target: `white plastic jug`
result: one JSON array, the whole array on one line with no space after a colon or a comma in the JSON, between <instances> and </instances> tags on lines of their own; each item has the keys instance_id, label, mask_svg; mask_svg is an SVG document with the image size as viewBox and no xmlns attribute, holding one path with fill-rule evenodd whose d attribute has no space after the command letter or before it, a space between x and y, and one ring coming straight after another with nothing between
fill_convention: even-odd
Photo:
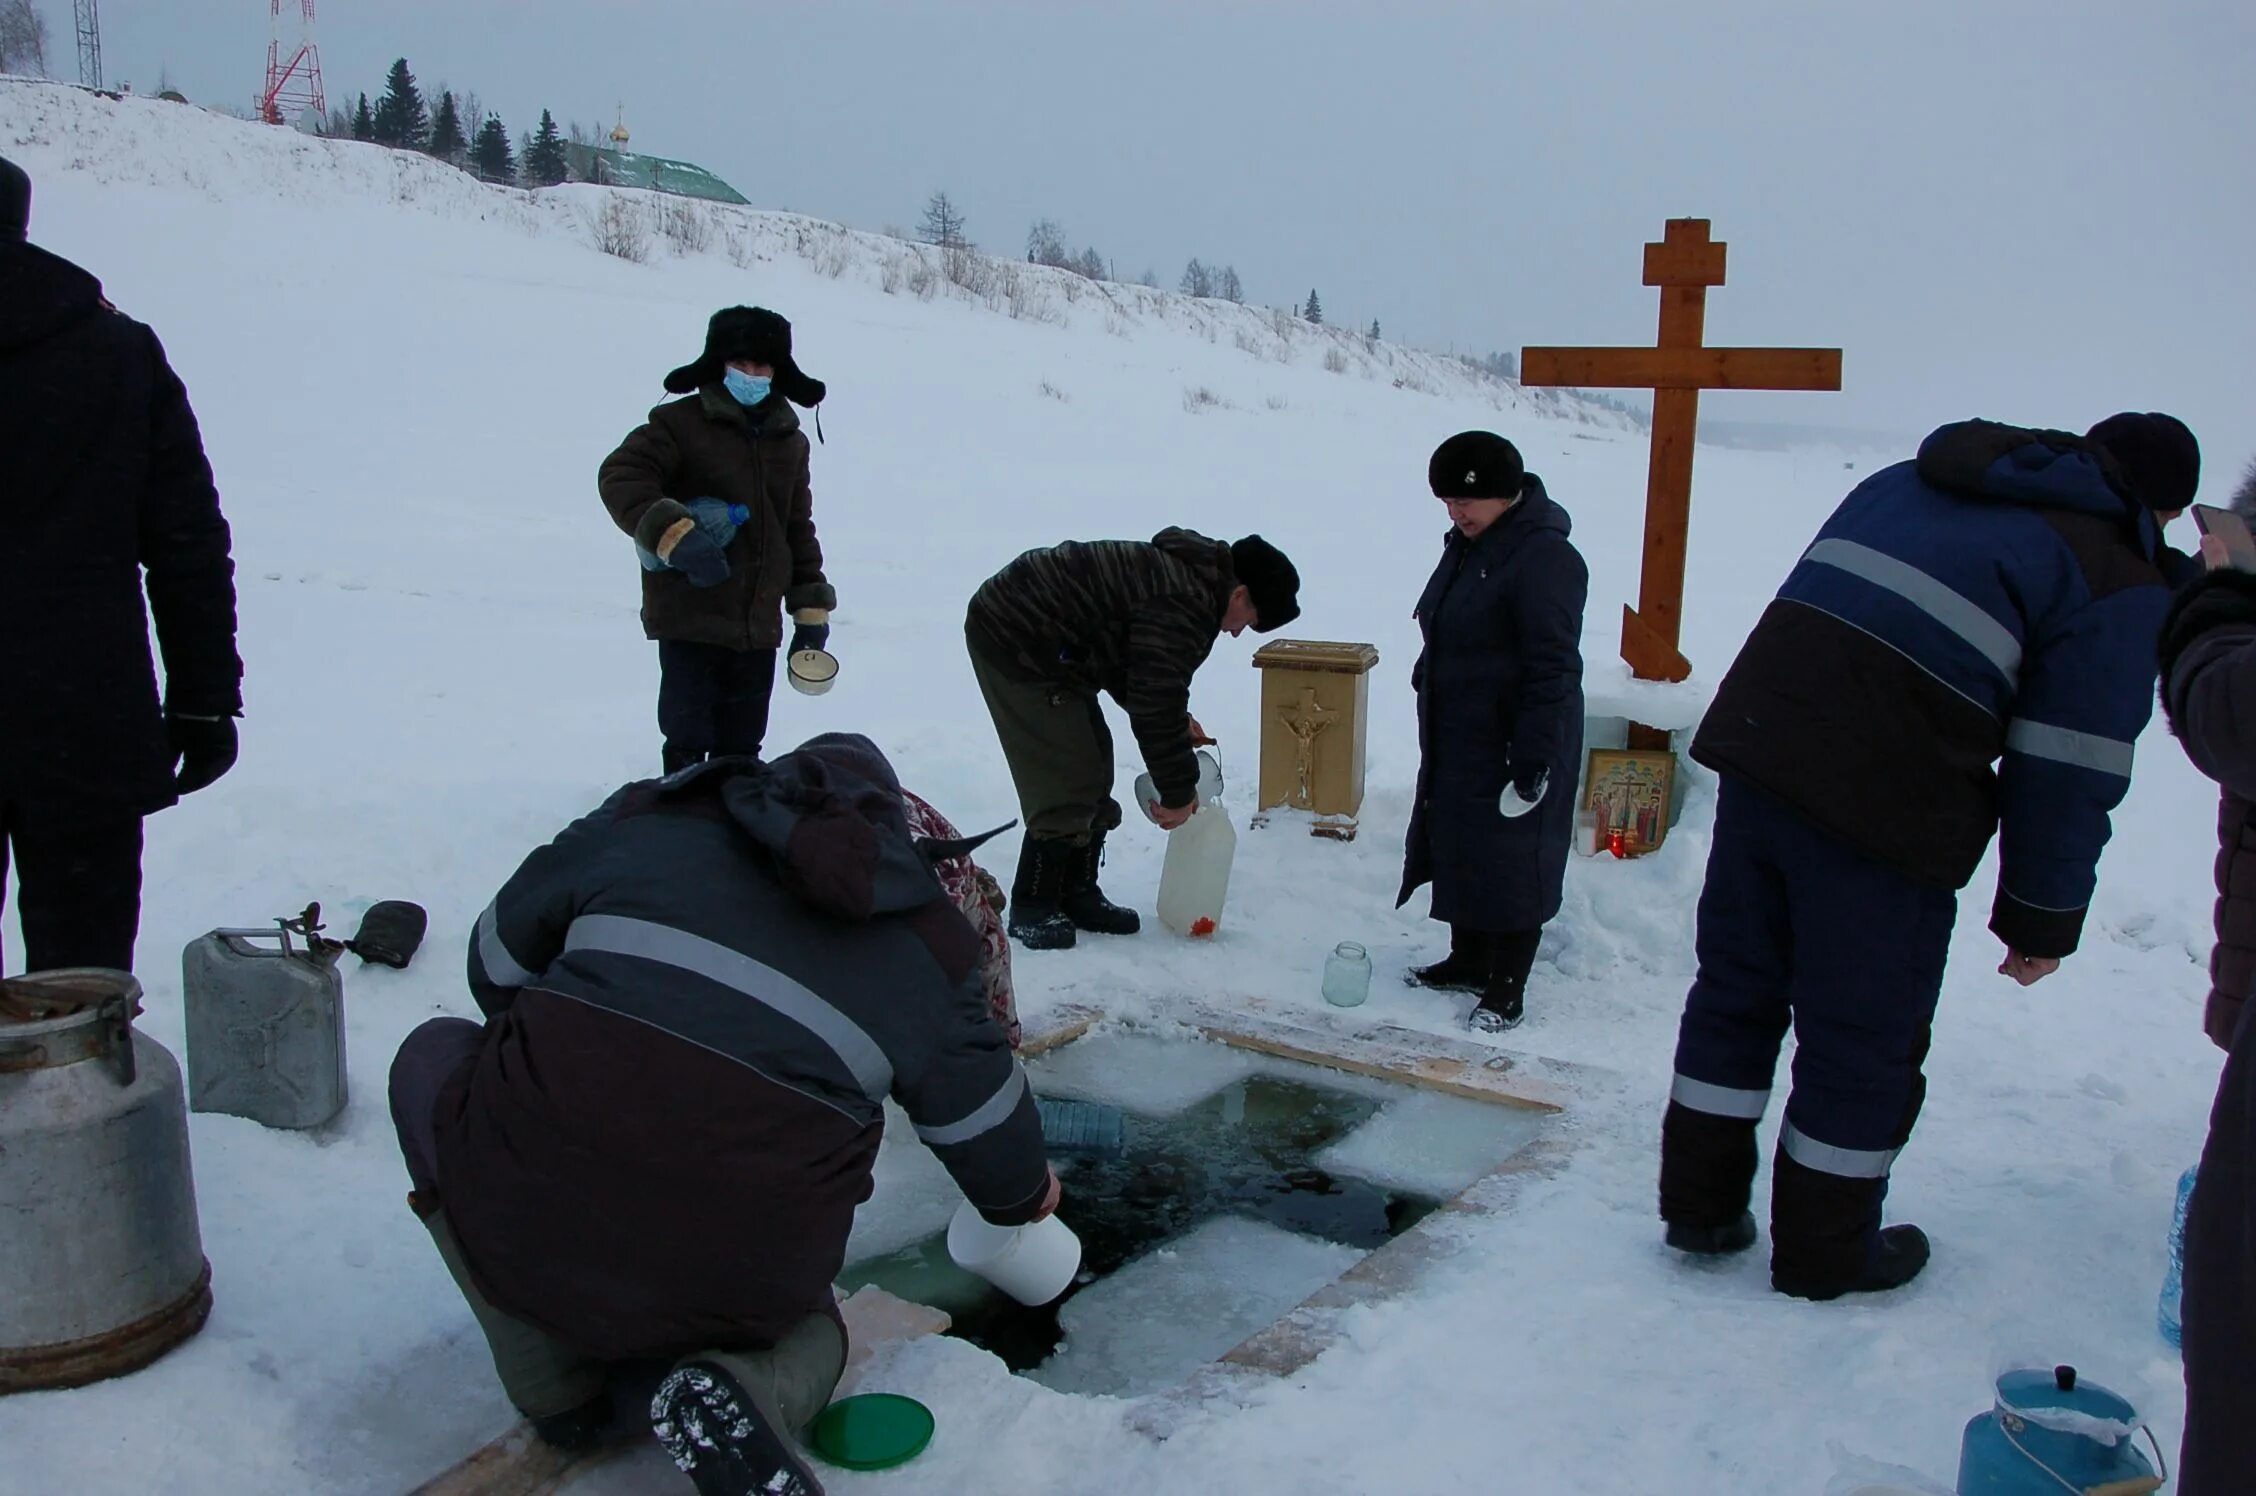
<instances>
[{"instance_id":1,"label":"white plastic jug","mask_svg":"<svg viewBox=\"0 0 2256 1496\"><path fill-rule=\"evenodd\" d=\"M1077 1235L1054 1214L1024 1227L998 1227L986 1221L968 1200L959 1205L947 1233L947 1249L953 1261L1029 1307L1037 1307L1058 1298L1072 1285L1081 1265L1082 1249Z\"/></svg>"},{"instance_id":2,"label":"white plastic jug","mask_svg":"<svg viewBox=\"0 0 2256 1496\"><path fill-rule=\"evenodd\" d=\"M1170 929L1186 937L1212 937L1220 927L1237 837L1226 809L1218 803L1204 803L1185 823L1169 833L1157 898L1158 917Z\"/></svg>"}]
</instances>

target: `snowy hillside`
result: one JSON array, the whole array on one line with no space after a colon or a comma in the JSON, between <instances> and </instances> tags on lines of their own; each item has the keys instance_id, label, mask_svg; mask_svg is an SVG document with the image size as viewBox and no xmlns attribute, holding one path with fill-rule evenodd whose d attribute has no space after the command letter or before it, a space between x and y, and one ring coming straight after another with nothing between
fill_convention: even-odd
<instances>
[{"instance_id":1,"label":"snowy hillside","mask_svg":"<svg viewBox=\"0 0 2256 1496\"><path fill-rule=\"evenodd\" d=\"M0 82L0 148L36 178L32 239L91 268L116 304L157 328L195 403L236 538L248 707L236 773L150 825L142 963L152 1037L181 1048L176 951L207 928L257 924L318 898L347 926L375 898L412 897L432 911L431 941L413 971L350 974L351 1108L319 1137L199 1115L192 1136L217 1309L201 1337L142 1375L77 1392L0 1399L0 1492L397 1493L499 1431L509 1416L469 1317L403 1200L382 1079L399 1038L433 1012L471 1012L457 964L472 919L524 853L623 780L656 772L655 657L636 625L636 563L594 498L595 465L657 400L717 305L760 302L794 319L800 363L831 386L813 472L844 675L827 698L777 693L775 747L833 727L869 732L917 789L967 826L1003 821L1016 806L959 641L963 603L983 577L1027 546L1189 525L1222 537L1258 530L1291 552L1304 574L1302 636L1377 645L1365 834L1346 848L1280 830L1242 835L1225 937L1193 947L1158 933L1018 961L1022 1004L1163 1017L1184 997L1266 996L1328 1023L1315 976L1334 940L1364 941L1379 968L1367 1017L1454 1034L1457 1003L1398 985L1440 929L1392 906L1416 753L1408 684L1415 604L1445 523L1423 480L1432 445L1466 426L1503 430L1572 514L1593 575L1586 650L1595 686L1612 681L1619 606L1634 594L1646 446L1611 415L1474 376L1459 364L1240 308L1026 268L970 295L941 281L919 295L915 248L790 215L711 209L705 248L680 252L657 217L646 263L597 251L607 202L665 205L593 188L501 192L419 158L54 86ZM2025 991L1994 975L1987 868L1970 889L1937 1030L1927 1113L1898 1171L1890 1212L1932 1232L1936 1265L1894 1301L1811 1306L1770 1294L1761 1253L1704 1273L1664 1253L1652 1207L1658 1136L1713 794L1703 782L1667 848L1639 864L1577 860L1510 1047L1603 1069L1573 1113L1582 1151L1507 1217L1465 1224L1474 1246L1426 1297L1356 1312L1346 1342L1248 1408L1217 1410L1160 1445L1130 1427L1124 1403L1050 1393L960 1341L917 1344L880 1366L877 1380L934 1406L941 1438L898 1477L836 1477L836 1492L1820 1492L1841 1449L1950 1476L1963 1420L1988 1403L1994 1365L2070 1360L2135 1400L2174 1449L2183 1392L2151 1322L2174 1177L2197 1153L2219 1060L2199 1034L2213 795L2157 727L2108 856L2086 947L2057 978ZM1863 458L1703 449L1696 484L1685 651L1712 680ZM1247 643L1222 640L1194 697L1237 785L1250 787L1257 706ZM1107 890L1150 910L1162 839L1138 823L1116 838Z\"/></svg>"}]
</instances>

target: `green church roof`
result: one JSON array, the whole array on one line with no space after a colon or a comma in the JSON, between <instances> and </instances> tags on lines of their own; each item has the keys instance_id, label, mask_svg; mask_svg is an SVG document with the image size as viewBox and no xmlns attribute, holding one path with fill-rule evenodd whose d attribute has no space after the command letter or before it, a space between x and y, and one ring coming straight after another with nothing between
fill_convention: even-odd
<instances>
[{"instance_id":1,"label":"green church roof","mask_svg":"<svg viewBox=\"0 0 2256 1496\"><path fill-rule=\"evenodd\" d=\"M619 150L573 145L566 148L575 176L601 184L656 191L736 205L749 205L748 200L718 176L692 163Z\"/></svg>"}]
</instances>

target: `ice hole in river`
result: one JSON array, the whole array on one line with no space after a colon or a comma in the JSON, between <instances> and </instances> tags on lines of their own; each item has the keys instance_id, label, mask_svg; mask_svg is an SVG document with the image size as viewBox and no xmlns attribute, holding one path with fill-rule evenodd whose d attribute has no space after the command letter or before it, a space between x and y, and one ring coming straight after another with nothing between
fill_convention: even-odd
<instances>
[{"instance_id":1,"label":"ice hole in river","mask_svg":"<svg viewBox=\"0 0 2256 1496\"><path fill-rule=\"evenodd\" d=\"M895 1119L880 1163L877 1199L851 1245L842 1290L870 1284L950 1314L953 1334L996 1353L1013 1370L1060 1391L1136 1395L1167 1388L1262 1330L1535 1139L1548 1118L1542 1111L1474 1100L1212 1043L1117 1032L1084 1039L1025 1062L1034 1089L1042 1096L1109 1102L1128 1112L1125 1156L1056 1160L1066 1192L1060 1214L1083 1240L1083 1267L1074 1287L1056 1304L1024 1308L949 1261L944 1242L945 1221L958 1198L935 1162Z\"/></svg>"}]
</instances>

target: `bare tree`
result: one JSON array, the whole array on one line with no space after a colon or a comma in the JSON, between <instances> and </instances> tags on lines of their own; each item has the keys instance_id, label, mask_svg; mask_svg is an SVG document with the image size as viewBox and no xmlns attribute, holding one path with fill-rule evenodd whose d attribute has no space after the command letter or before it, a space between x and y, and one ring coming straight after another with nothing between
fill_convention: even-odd
<instances>
[{"instance_id":1,"label":"bare tree","mask_svg":"<svg viewBox=\"0 0 2256 1496\"><path fill-rule=\"evenodd\" d=\"M1156 290L1161 288L1161 282L1155 267L1148 267L1137 283L1147 288Z\"/></svg>"},{"instance_id":2,"label":"bare tree","mask_svg":"<svg viewBox=\"0 0 2256 1496\"><path fill-rule=\"evenodd\" d=\"M1215 294L1221 298L1234 303L1242 303L1244 296L1242 285L1234 266L1225 266L1217 278Z\"/></svg>"},{"instance_id":3,"label":"bare tree","mask_svg":"<svg viewBox=\"0 0 2256 1496\"><path fill-rule=\"evenodd\" d=\"M1103 281L1111 278L1106 258L1093 246L1086 248L1073 268L1086 278L1095 281Z\"/></svg>"},{"instance_id":4,"label":"bare tree","mask_svg":"<svg viewBox=\"0 0 2256 1496\"><path fill-rule=\"evenodd\" d=\"M965 217L943 189L933 194L925 208L919 231L922 242L950 249L960 249L968 246Z\"/></svg>"},{"instance_id":5,"label":"bare tree","mask_svg":"<svg viewBox=\"0 0 2256 1496\"><path fill-rule=\"evenodd\" d=\"M47 34L45 20L29 0L0 0L0 72L26 73L42 76L46 74L45 49Z\"/></svg>"},{"instance_id":6,"label":"bare tree","mask_svg":"<svg viewBox=\"0 0 2256 1496\"><path fill-rule=\"evenodd\" d=\"M1212 297L1215 293L1215 277L1200 260L1193 258L1188 263L1180 284L1180 291L1193 297L1204 298Z\"/></svg>"},{"instance_id":7,"label":"bare tree","mask_svg":"<svg viewBox=\"0 0 2256 1496\"><path fill-rule=\"evenodd\" d=\"M1035 222L1030 229L1027 244L1028 262L1057 268L1077 268L1066 244L1063 229L1056 221L1045 218Z\"/></svg>"}]
</instances>

